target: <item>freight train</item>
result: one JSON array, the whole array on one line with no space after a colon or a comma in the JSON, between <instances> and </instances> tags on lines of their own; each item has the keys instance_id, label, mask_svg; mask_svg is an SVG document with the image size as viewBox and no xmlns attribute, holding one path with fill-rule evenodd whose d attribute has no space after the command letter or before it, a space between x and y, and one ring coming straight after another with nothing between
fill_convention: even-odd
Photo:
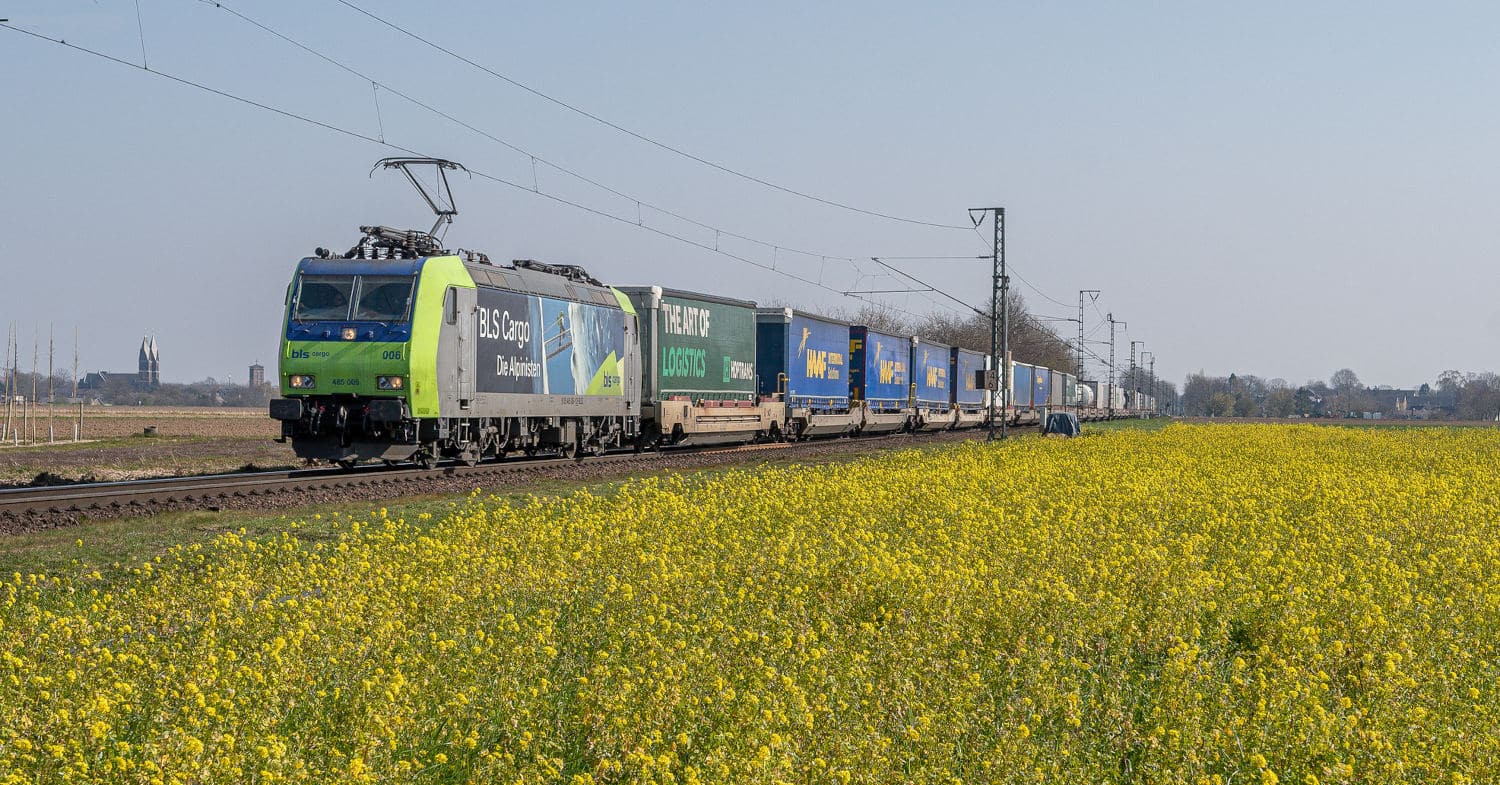
<instances>
[{"instance_id":1,"label":"freight train","mask_svg":"<svg viewBox=\"0 0 1500 785\"><path fill-rule=\"evenodd\" d=\"M501 267L474 253L407 254L376 239L337 259L326 253L299 261L286 293L279 375L282 395L269 408L299 457L348 466L367 459L430 465L444 458L470 463L517 453L580 457L610 450L974 427L987 424L990 394L983 377L990 364L987 354L785 308L758 308L754 302L655 286L607 287L580 268L522 260ZM1023 363L1010 364L1012 397L1003 414L1015 423L1035 421L1045 409L1077 408L1087 420L1104 415L1097 385L1079 384L1072 375ZM1153 405L1142 395L1128 406L1121 397L1113 408L1122 412Z\"/></svg>"},{"instance_id":2,"label":"freight train","mask_svg":"<svg viewBox=\"0 0 1500 785\"><path fill-rule=\"evenodd\" d=\"M613 450L977 427L989 422L989 358L985 353L784 308L760 308L750 301L650 285L608 287L579 267L524 260L496 266L482 253L443 250L434 232L457 211L434 209L440 220L431 232L365 226L359 243L341 256L324 249L298 263L286 289L279 358L280 394L268 409L300 458L346 466L373 460L431 465L446 459L471 464L516 453L578 457ZM1111 407L1069 374L1013 362L1007 375L1013 399L998 414L1018 423L1037 420L1047 408L1075 407L1086 420L1128 409L1124 400ZM462 166L432 159L386 159L387 169L434 163L439 173ZM1145 412L1151 404L1142 398L1130 403Z\"/></svg>"}]
</instances>

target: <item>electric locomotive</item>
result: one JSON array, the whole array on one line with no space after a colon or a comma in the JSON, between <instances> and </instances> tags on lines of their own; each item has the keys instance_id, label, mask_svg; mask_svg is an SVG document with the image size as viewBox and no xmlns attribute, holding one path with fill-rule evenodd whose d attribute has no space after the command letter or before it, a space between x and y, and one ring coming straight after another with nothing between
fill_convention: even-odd
<instances>
[{"instance_id":1,"label":"electric locomotive","mask_svg":"<svg viewBox=\"0 0 1500 785\"><path fill-rule=\"evenodd\" d=\"M439 250L430 234L363 226L366 235L356 247L337 259L327 252L301 260L287 289L280 361L281 397L269 407L299 458L350 465L363 460L412 461L427 467L446 457L472 464L487 456L544 451L568 457L601 452L631 442L640 434L637 317L629 300L576 267L518 261L509 266L494 266L481 254Z\"/></svg>"}]
</instances>

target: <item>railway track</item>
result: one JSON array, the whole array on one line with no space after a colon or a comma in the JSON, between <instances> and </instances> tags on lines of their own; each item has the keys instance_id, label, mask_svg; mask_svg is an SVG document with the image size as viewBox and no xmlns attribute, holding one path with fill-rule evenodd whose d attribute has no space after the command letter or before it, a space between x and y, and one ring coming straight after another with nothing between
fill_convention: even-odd
<instances>
[{"instance_id":1,"label":"railway track","mask_svg":"<svg viewBox=\"0 0 1500 785\"><path fill-rule=\"evenodd\" d=\"M587 481L612 479L639 469L708 467L733 463L753 455L769 453L818 455L861 452L904 444L983 438L985 430L900 434L803 442L701 447L639 453L615 453L589 458L581 463L565 458L517 458L475 465L447 464L428 470L411 467L367 467L350 470L316 468L113 482L76 484L0 490L0 535L75 524L85 519L113 519L181 510L266 509L337 500L370 500L467 491L488 485L515 485L531 479L541 480L578 478ZM1035 431L1036 425L1012 426L1015 431Z\"/></svg>"},{"instance_id":2,"label":"railway track","mask_svg":"<svg viewBox=\"0 0 1500 785\"><path fill-rule=\"evenodd\" d=\"M6 522L23 523L41 517L63 516L101 518L125 517L175 509L219 509L225 502L336 490L367 489L378 492L375 497L386 497L405 486L414 494L423 493L422 485L449 479L481 480L490 477L543 468L577 465L573 460L557 458L507 460L473 466L445 465L429 470L411 467L364 467L351 470L331 469L304 469L99 483L86 483L0 491L0 530ZM609 464L659 456L655 454L615 454L590 459L589 464Z\"/></svg>"}]
</instances>

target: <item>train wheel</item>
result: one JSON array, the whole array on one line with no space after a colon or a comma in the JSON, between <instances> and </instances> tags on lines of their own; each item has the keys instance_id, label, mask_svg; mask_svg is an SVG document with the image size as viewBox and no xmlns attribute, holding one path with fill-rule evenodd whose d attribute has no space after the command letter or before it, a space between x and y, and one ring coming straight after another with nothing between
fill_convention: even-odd
<instances>
[{"instance_id":1,"label":"train wheel","mask_svg":"<svg viewBox=\"0 0 1500 785\"><path fill-rule=\"evenodd\" d=\"M582 458L578 446L575 442L571 442L563 444L559 447L558 452L559 457L566 459L575 459L581 462Z\"/></svg>"},{"instance_id":2,"label":"train wheel","mask_svg":"<svg viewBox=\"0 0 1500 785\"><path fill-rule=\"evenodd\" d=\"M335 465L344 470L349 470L355 467L357 461L351 459L337 460Z\"/></svg>"},{"instance_id":3,"label":"train wheel","mask_svg":"<svg viewBox=\"0 0 1500 785\"><path fill-rule=\"evenodd\" d=\"M430 470L436 468L437 464L437 460L434 454L425 450L416 455L413 460L417 467L426 470Z\"/></svg>"}]
</instances>

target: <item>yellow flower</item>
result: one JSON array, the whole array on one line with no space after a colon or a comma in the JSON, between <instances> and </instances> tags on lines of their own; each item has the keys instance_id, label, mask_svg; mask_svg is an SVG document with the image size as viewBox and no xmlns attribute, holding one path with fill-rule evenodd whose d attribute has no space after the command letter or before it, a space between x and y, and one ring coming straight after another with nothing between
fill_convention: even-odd
<instances>
[{"instance_id":1,"label":"yellow flower","mask_svg":"<svg viewBox=\"0 0 1500 785\"><path fill-rule=\"evenodd\" d=\"M882 782L955 783L1012 779L1090 783L1120 777L1123 750L1138 775L1189 783L1323 781L1483 781L1497 752L1491 619L1500 608L1500 433L1490 430L1175 425L1154 433L1119 431L1065 441L1030 439L883 450L850 461L750 467L646 477L575 493L461 497L382 509L354 504L320 512L339 526L310 535L291 521L175 547L120 565L79 563L56 574L12 574L0 585L0 782L420 781L448 763L476 782Z\"/></svg>"}]
</instances>

